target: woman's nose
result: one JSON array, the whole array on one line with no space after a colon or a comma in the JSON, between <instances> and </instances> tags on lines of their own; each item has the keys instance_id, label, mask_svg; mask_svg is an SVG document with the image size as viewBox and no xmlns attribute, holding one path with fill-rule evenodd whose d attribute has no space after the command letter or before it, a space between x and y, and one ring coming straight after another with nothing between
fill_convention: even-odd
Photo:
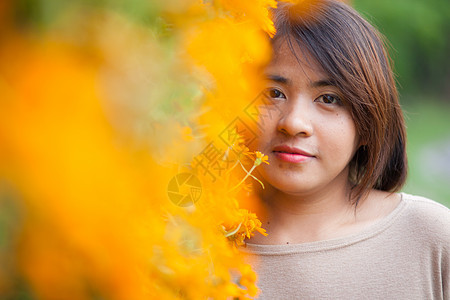
<instances>
[{"instance_id":1,"label":"woman's nose","mask_svg":"<svg viewBox=\"0 0 450 300\"><path fill-rule=\"evenodd\" d=\"M312 122L313 114L312 110L311 103L305 99L299 98L286 105L283 110L279 119L277 126L278 131L288 135L295 136L311 136L313 133L313 126Z\"/></svg>"}]
</instances>

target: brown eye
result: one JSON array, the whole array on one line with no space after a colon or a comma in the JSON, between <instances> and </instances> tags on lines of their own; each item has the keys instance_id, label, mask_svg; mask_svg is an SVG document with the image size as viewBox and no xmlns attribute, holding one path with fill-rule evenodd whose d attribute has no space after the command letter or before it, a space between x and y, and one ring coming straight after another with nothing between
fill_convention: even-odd
<instances>
[{"instance_id":1,"label":"brown eye","mask_svg":"<svg viewBox=\"0 0 450 300\"><path fill-rule=\"evenodd\" d=\"M270 98L276 99L277 98L281 98L285 99L286 97L280 90L273 88L271 88L266 91L266 95Z\"/></svg>"},{"instance_id":2,"label":"brown eye","mask_svg":"<svg viewBox=\"0 0 450 300\"><path fill-rule=\"evenodd\" d=\"M322 95L315 100L317 101L326 104L342 104L342 102L339 97L331 94L324 94L326 95Z\"/></svg>"}]
</instances>

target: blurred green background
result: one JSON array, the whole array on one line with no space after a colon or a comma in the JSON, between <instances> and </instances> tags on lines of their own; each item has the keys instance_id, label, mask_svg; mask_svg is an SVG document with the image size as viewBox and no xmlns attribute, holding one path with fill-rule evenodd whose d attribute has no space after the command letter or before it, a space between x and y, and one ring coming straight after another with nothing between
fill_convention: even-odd
<instances>
[{"instance_id":1,"label":"blurred green background","mask_svg":"<svg viewBox=\"0 0 450 300\"><path fill-rule=\"evenodd\" d=\"M400 100L404 111L407 124L408 140L409 176L403 191L431 198L450 207L450 57L450 1L446 0L354 0L350 3L386 36L390 47L389 52L394 62L394 67L397 77L400 94Z\"/></svg>"}]
</instances>

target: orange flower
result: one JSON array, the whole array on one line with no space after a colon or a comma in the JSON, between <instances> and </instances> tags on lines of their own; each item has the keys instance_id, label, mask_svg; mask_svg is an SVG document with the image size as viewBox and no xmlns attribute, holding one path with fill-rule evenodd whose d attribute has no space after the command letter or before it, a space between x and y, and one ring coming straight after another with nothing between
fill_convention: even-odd
<instances>
[{"instance_id":1,"label":"orange flower","mask_svg":"<svg viewBox=\"0 0 450 300\"><path fill-rule=\"evenodd\" d=\"M258 294L258 290L255 285L257 278L255 272L251 269L250 265L245 264L240 268L241 276L239 282L242 286L247 287L247 291L250 296L254 297Z\"/></svg>"},{"instance_id":2,"label":"orange flower","mask_svg":"<svg viewBox=\"0 0 450 300\"><path fill-rule=\"evenodd\" d=\"M241 216L239 224L235 225L235 227L226 232L225 236L231 241L239 245L243 245L245 244L244 240L250 238L255 235L255 231L256 231L265 236L267 236L266 230L261 227L262 223L261 222L254 213L250 213L247 209L239 209L239 215Z\"/></svg>"},{"instance_id":3,"label":"orange flower","mask_svg":"<svg viewBox=\"0 0 450 300\"><path fill-rule=\"evenodd\" d=\"M2 271L0 278L17 276L29 283L32 294L41 299L54 299L64 295L69 299L90 299L92 295L113 300L203 298L223 299L256 294L255 275L235 247L257 233L266 234L255 214L240 208L239 193L248 177L258 180L252 173L256 166L267 162L267 156L257 152L254 160L240 135L232 141L217 137L259 91L259 70L270 58L270 47L266 32L273 34L273 25L268 16L268 8L275 6L275 0L235 1L188 1L176 0L158 3L148 16L151 20L147 28L118 8L111 12L86 5L81 12L65 6L60 7L63 15L50 17L40 31L29 35L24 27L16 28L15 24L2 19L2 32L7 32L0 44L0 93L4 96L0 104L0 177L11 185L17 206L25 208L17 250L4 256L18 262L17 269ZM222 147L211 157L212 165L222 172L213 180L207 176L214 169L196 170L201 187L183 183L177 186L174 193L181 197L201 191L201 198L191 207L179 207L168 199L168 182L186 169L194 173L188 162L213 140L222 140ZM177 17L177 28L172 28L162 21L163 11ZM240 286L233 281L232 270L240 271ZM148 1L138 0L144 7L148 7ZM229 130L233 137L238 131Z\"/></svg>"},{"instance_id":4,"label":"orange flower","mask_svg":"<svg viewBox=\"0 0 450 300\"><path fill-rule=\"evenodd\" d=\"M258 151L255 152L256 156L255 163L254 162L255 166L259 166L262 162L263 163L269 164L268 160L268 156Z\"/></svg>"},{"instance_id":5,"label":"orange flower","mask_svg":"<svg viewBox=\"0 0 450 300\"><path fill-rule=\"evenodd\" d=\"M275 8L277 4L275 0L262 0L252 1L230 0L214 0L216 7L222 8L229 11L237 18L241 18L254 21L265 31L271 36L273 36L275 32L274 24L269 15L269 8Z\"/></svg>"}]
</instances>

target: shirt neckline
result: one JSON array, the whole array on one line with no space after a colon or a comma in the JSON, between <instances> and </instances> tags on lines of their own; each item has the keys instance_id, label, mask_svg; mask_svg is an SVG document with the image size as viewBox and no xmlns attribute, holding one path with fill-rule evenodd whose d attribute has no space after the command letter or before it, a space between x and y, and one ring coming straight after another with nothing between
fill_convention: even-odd
<instances>
[{"instance_id":1,"label":"shirt neckline","mask_svg":"<svg viewBox=\"0 0 450 300\"><path fill-rule=\"evenodd\" d=\"M319 241L296 244L287 244L267 245L247 243L243 246L238 248L240 251L251 254L266 255L286 255L300 253L322 251L331 250L346 247L371 238L379 234L392 225L392 224L404 210L406 206L405 195L404 193L400 193L400 201L396 208L383 218L375 223L357 233L337 238Z\"/></svg>"}]
</instances>

